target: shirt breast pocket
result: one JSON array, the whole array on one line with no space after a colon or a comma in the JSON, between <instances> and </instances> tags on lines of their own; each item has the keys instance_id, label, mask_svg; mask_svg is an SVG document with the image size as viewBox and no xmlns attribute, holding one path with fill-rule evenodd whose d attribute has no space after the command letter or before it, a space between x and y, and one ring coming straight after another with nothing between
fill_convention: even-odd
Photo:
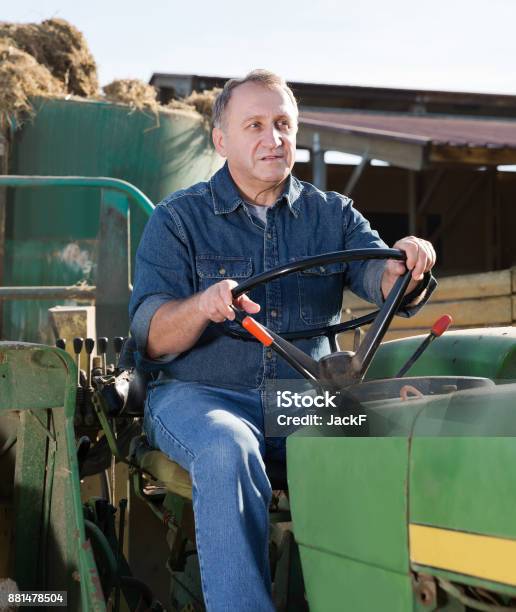
<instances>
[{"instance_id":1,"label":"shirt breast pocket","mask_svg":"<svg viewBox=\"0 0 516 612\"><path fill-rule=\"evenodd\" d=\"M226 279L230 279L234 280L238 283L252 275L253 267L251 258L241 257L238 256L196 255L196 269L200 292L214 284Z\"/></svg>"},{"instance_id":2,"label":"shirt breast pocket","mask_svg":"<svg viewBox=\"0 0 516 612\"><path fill-rule=\"evenodd\" d=\"M298 273L298 278L300 313L301 320L308 325L315 325L322 326L336 321L340 314L342 303L342 297L344 285L344 277L347 267L345 263L340 262L307 269Z\"/></svg>"}]
</instances>

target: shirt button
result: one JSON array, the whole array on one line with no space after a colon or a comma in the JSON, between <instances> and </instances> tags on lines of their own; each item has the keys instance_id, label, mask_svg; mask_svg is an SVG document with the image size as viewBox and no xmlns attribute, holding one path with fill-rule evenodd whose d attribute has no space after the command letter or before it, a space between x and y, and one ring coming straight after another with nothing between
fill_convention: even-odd
<instances>
[{"instance_id":1,"label":"shirt button","mask_svg":"<svg viewBox=\"0 0 516 612\"><path fill-rule=\"evenodd\" d=\"M273 353L272 349L267 349L266 352L266 357L269 359L271 359L273 355Z\"/></svg>"},{"instance_id":2,"label":"shirt button","mask_svg":"<svg viewBox=\"0 0 516 612\"><path fill-rule=\"evenodd\" d=\"M277 316L277 311L272 309L270 313L271 317L276 318Z\"/></svg>"},{"instance_id":3,"label":"shirt button","mask_svg":"<svg viewBox=\"0 0 516 612\"><path fill-rule=\"evenodd\" d=\"M222 267L218 270L218 272L220 275L224 275L226 273L226 269Z\"/></svg>"},{"instance_id":4,"label":"shirt button","mask_svg":"<svg viewBox=\"0 0 516 612\"><path fill-rule=\"evenodd\" d=\"M271 232L267 232L267 239L272 240L272 234Z\"/></svg>"}]
</instances>

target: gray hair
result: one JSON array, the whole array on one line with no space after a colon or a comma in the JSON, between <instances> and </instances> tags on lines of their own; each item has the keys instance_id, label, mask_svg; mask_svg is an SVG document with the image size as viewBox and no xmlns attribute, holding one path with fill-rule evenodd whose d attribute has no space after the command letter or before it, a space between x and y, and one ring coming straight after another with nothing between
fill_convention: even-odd
<instances>
[{"instance_id":1,"label":"gray hair","mask_svg":"<svg viewBox=\"0 0 516 612\"><path fill-rule=\"evenodd\" d=\"M242 79L231 79L226 82L222 90L214 101L212 113L212 123L214 127L222 128L223 122L224 114L231 97L232 93L235 88L248 82L257 83L269 88L277 87L284 90L291 100L296 110L296 115L298 111L297 102L293 93L284 78L266 69L255 69L249 73Z\"/></svg>"}]
</instances>

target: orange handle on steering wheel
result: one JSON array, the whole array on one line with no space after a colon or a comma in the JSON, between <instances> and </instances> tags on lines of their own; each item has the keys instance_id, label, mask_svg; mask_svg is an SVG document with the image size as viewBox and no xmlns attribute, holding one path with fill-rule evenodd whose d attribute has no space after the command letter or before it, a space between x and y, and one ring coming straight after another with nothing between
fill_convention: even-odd
<instances>
[{"instance_id":1,"label":"orange handle on steering wheel","mask_svg":"<svg viewBox=\"0 0 516 612\"><path fill-rule=\"evenodd\" d=\"M275 341L270 334L264 329L262 325L249 316L245 316L242 320L242 326L252 335L259 341L264 345L268 347Z\"/></svg>"}]
</instances>

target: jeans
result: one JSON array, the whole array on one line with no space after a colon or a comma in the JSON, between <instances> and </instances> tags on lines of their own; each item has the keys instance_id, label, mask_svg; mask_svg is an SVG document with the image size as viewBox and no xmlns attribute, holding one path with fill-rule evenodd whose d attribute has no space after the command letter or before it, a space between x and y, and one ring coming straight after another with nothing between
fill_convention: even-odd
<instances>
[{"instance_id":1,"label":"jeans","mask_svg":"<svg viewBox=\"0 0 516 612\"><path fill-rule=\"evenodd\" d=\"M285 439L277 438L265 439L263 432L263 414L260 390L235 391L196 383L166 380L150 384L145 410L144 429L151 445L159 449L190 472L192 483L197 547L205 604L208 612L272 612L274 608L271 597L271 583L268 552L268 509L271 498L271 487L265 471L264 454L277 460L285 457Z\"/></svg>"}]
</instances>

